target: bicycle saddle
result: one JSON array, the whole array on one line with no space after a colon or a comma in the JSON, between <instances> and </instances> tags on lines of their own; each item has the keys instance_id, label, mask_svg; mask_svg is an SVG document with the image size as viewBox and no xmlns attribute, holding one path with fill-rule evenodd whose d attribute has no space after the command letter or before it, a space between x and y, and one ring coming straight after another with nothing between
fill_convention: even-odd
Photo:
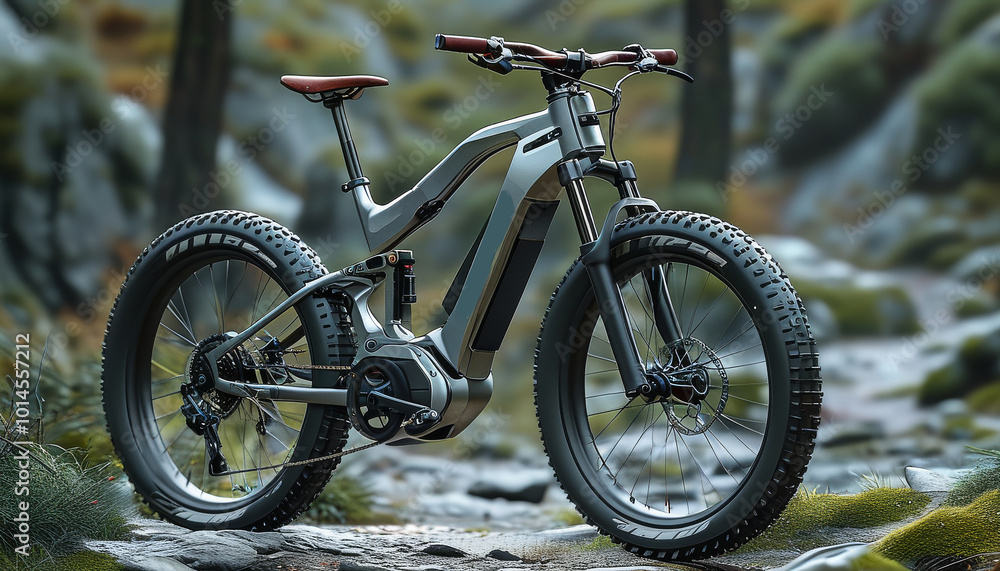
<instances>
[{"instance_id":1,"label":"bicycle saddle","mask_svg":"<svg viewBox=\"0 0 1000 571\"><path fill-rule=\"evenodd\" d=\"M310 76L286 75L281 77L281 82L286 88L304 95L311 94L319 94L331 92L342 91L347 98L355 99L359 97L365 88L370 87L385 86L389 84L388 80L382 77L366 75L344 76Z\"/></svg>"}]
</instances>

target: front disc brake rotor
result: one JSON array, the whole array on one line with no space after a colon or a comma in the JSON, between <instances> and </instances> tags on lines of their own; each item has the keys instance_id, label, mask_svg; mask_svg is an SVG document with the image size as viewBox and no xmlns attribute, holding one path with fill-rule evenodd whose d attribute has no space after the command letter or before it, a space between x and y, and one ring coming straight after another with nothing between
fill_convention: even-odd
<instances>
[{"instance_id":1,"label":"front disc brake rotor","mask_svg":"<svg viewBox=\"0 0 1000 571\"><path fill-rule=\"evenodd\" d=\"M705 433L724 410L729 396L729 380L723 364L714 351L701 341L694 338L687 338L673 342L660 350L665 361L664 372L670 380L672 398L662 403L670 424L681 433L687 435L695 435ZM684 366L678 366L680 361L677 355L686 355ZM681 394L685 398L677 398Z\"/></svg>"}]
</instances>

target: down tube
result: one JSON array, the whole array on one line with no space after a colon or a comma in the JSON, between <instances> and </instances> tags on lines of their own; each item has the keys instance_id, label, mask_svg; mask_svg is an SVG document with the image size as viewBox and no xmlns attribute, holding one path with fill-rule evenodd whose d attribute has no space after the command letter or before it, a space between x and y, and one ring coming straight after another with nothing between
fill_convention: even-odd
<instances>
[{"instance_id":1,"label":"down tube","mask_svg":"<svg viewBox=\"0 0 1000 571\"><path fill-rule=\"evenodd\" d=\"M521 140L516 150L479 247L474 256L467 279L451 314L443 326L428 335L463 375L471 379L484 379L490 374L493 358L505 334L533 267L557 205L561 189L554 166L564 159L559 144L550 144L524 153L525 140Z\"/></svg>"}]
</instances>

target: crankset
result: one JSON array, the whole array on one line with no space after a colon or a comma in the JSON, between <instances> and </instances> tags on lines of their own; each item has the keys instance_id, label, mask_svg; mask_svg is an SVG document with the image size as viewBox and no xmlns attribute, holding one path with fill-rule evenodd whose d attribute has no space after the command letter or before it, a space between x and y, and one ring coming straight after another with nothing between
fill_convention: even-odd
<instances>
[{"instance_id":1,"label":"crankset","mask_svg":"<svg viewBox=\"0 0 1000 571\"><path fill-rule=\"evenodd\" d=\"M365 436L376 441L384 441L392 437L404 426L412 427L419 432L440 420L438 412L428 407L411 401L410 388L407 378L400 365L390 359L370 358L363 361L356 371L351 373L348 385L348 413L354 427Z\"/></svg>"}]
</instances>

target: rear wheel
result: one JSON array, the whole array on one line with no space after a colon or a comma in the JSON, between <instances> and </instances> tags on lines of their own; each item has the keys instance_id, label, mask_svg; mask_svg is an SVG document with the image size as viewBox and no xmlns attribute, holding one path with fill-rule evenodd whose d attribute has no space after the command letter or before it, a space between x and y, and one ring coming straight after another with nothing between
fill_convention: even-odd
<instances>
[{"instance_id":1,"label":"rear wheel","mask_svg":"<svg viewBox=\"0 0 1000 571\"><path fill-rule=\"evenodd\" d=\"M671 379L672 392L659 400L626 397L585 267L578 263L571 268L551 300L537 345L535 386L538 421L551 463L563 488L589 522L638 555L670 560L703 558L733 549L760 533L783 509L798 487L812 452L821 399L819 371L814 345L803 309L791 285L770 256L747 235L715 218L687 213L655 213L619 223L612 237L612 267L622 292L633 333L647 373ZM665 278L681 330L680 340L664 340L658 332L648 276L658 270Z\"/></svg>"},{"instance_id":2,"label":"rear wheel","mask_svg":"<svg viewBox=\"0 0 1000 571\"><path fill-rule=\"evenodd\" d=\"M310 280L327 273L313 252L289 231L264 218L240 212L215 212L189 219L168 230L141 254L127 276L109 320L104 349L103 393L109 432L134 488L156 512L172 522L193 529L237 528L255 530L279 528L304 510L327 483L338 460L285 468L281 464L340 451L346 443L348 424L344 408L236 397L212 389L205 354L254 322ZM261 332L219 359L218 376L227 380L272 384L331 387L339 381L337 371L311 369L302 365L350 365L354 354L349 320L342 306L321 296L310 296L280 315ZM184 409L187 391L201 411L218 419L215 427L228 470L236 474L212 475L205 437L191 427Z\"/></svg>"}]
</instances>

